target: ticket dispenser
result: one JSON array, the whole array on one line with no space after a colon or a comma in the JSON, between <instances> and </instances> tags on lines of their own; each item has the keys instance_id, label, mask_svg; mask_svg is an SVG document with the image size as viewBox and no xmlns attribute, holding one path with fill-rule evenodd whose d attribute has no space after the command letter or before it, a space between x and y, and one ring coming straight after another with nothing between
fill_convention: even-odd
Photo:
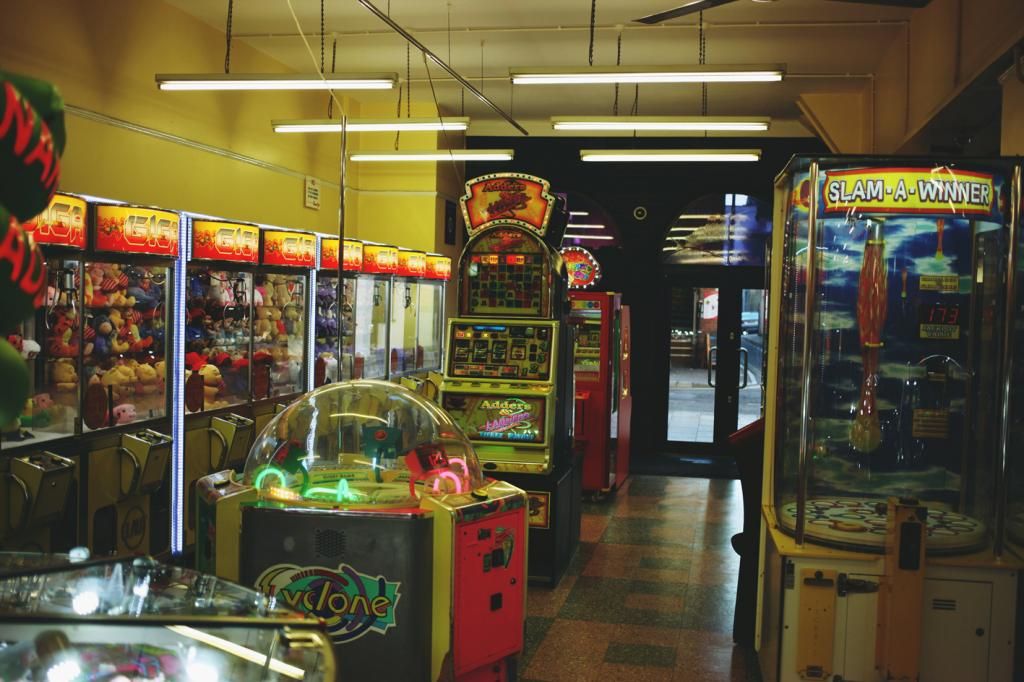
<instances>
[{"instance_id":1,"label":"ticket dispenser","mask_svg":"<svg viewBox=\"0 0 1024 682\"><path fill-rule=\"evenodd\" d=\"M234 414L217 415L211 419L210 430L211 434L220 445L219 449L215 446L211 451L211 471L217 471L225 467L237 469L244 464L253 430L253 420Z\"/></svg>"},{"instance_id":2,"label":"ticket dispenser","mask_svg":"<svg viewBox=\"0 0 1024 682\"><path fill-rule=\"evenodd\" d=\"M171 448L171 438L149 428L139 432L122 434L118 450L121 456L121 490L124 496L155 493L162 485L166 477Z\"/></svg>"},{"instance_id":3,"label":"ticket dispenser","mask_svg":"<svg viewBox=\"0 0 1024 682\"><path fill-rule=\"evenodd\" d=\"M1 513L6 512L6 523L0 525L0 546L9 546L19 549L37 548L47 550L49 543L42 526L61 520L74 476L74 461L45 451L11 458L6 476L6 495L7 501Z\"/></svg>"}]
</instances>

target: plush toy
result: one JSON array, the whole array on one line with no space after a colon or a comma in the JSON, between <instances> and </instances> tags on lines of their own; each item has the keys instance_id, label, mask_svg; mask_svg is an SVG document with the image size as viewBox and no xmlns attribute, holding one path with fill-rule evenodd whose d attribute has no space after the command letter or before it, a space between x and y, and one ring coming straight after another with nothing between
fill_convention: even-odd
<instances>
[{"instance_id":1,"label":"plush toy","mask_svg":"<svg viewBox=\"0 0 1024 682\"><path fill-rule=\"evenodd\" d=\"M136 407L132 404L121 404L113 408L114 425L128 424L137 420L137 412Z\"/></svg>"},{"instance_id":2,"label":"plush toy","mask_svg":"<svg viewBox=\"0 0 1024 682\"><path fill-rule=\"evenodd\" d=\"M135 375L129 366L122 364L113 367L102 374L99 379L100 383L105 388L112 389L113 395L115 400L121 400L125 398L130 394L135 382Z\"/></svg>"},{"instance_id":3,"label":"plush toy","mask_svg":"<svg viewBox=\"0 0 1024 682\"><path fill-rule=\"evenodd\" d=\"M275 363L284 364L288 362L289 358L289 354L287 346L281 345L277 345L271 348L271 355Z\"/></svg>"},{"instance_id":4,"label":"plush toy","mask_svg":"<svg viewBox=\"0 0 1024 682\"><path fill-rule=\"evenodd\" d=\"M302 331L299 307L295 305L289 305L284 308L284 325L289 335L301 335Z\"/></svg>"},{"instance_id":5,"label":"plush toy","mask_svg":"<svg viewBox=\"0 0 1024 682\"><path fill-rule=\"evenodd\" d=\"M21 353L22 357L28 360L36 358L38 354L41 350L41 346L33 339L24 339L22 343Z\"/></svg>"},{"instance_id":6,"label":"plush toy","mask_svg":"<svg viewBox=\"0 0 1024 682\"><path fill-rule=\"evenodd\" d=\"M108 300L107 293L103 292L102 285L104 278L104 272L101 266L95 264L85 273L86 289L86 297L85 301L87 306L99 308L108 306Z\"/></svg>"},{"instance_id":7,"label":"plush toy","mask_svg":"<svg viewBox=\"0 0 1024 682\"><path fill-rule=\"evenodd\" d=\"M68 359L59 359L51 365L51 382L57 391L68 392L77 390L78 384L78 376L73 362Z\"/></svg>"},{"instance_id":8,"label":"plush toy","mask_svg":"<svg viewBox=\"0 0 1024 682\"><path fill-rule=\"evenodd\" d=\"M109 300L108 305L118 307L131 307L135 305L136 301L134 297L130 296L126 296L125 291L127 290L120 289L113 292L109 295Z\"/></svg>"},{"instance_id":9,"label":"plush toy","mask_svg":"<svg viewBox=\"0 0 1024 682\"><path fill-rule=\"evenodd\" d=\"M216 365L210 364L205 364L198 370L204 381L204 396L205 402L208 406L215 401L217 396L224 386L221 371Z\"/></svg>"},{"instance_id":10,"label":"plush toy","mask_svg":"<svg viewBox=\"0 0 1024 682\"><path fill-rule=\"evenodd\" d=\"M109 312L108 319L113 328L113 332L110 336L111 352L118 354L122 354L128 352L131 346L130 342L123 333L123 329L126 327L122 316L116 308Z\"/></svg>"},{"instance_id":11,"label":"plush toy","mask_svg":"<svg viewBox=\"0 0 1024 682\"><path fill-rule=\"evenodd\" d=\"M273 306L264 306L262 310L267 311L271 325L270 334L274 337L286 336L287 331L283 322L281 309Z\"/></svg>"},{"instance_id":12,"label":"plush toy","mask_svg":"<svg viewBox=\"0 0 1024 682\"><path fill-rule=\"evenodd\" d=\"M274 326L271 321L270 309L266 306L261 306L256 309L256 317L253 328L254 338L258 340L265 341L269 339Z\"/></svg>"},{"instance_id":13,"label":"plush toy","mask_svg":"<svg viewBox=\"0 0 1024 682\"><path fill-rule=\"evenodd\" d=\"M139 285L128 287L126 291L129 299L134 301L134 306L138 309L147 310L151 310L159 304L159 289L154 285L147 287ZM147 281L143 284L149 283Z\"/></svg>"},{"instance_id":14,"label":"plush toy","mask_svg":"<svg viewBox=\"0 0 1024 682\"><path fill-rule=\"evenodd\" d=\"M221 271L210 272L210 286L208 290L206 298L216 305L223 307L231 304L231 291L229 287L228 273Z\"/></svg>"},{"instance_id":15,"label":"plush toy","mask_svg":"<svg viewBox=\"0 0 1024 682\"><path fill-rule=\"evenodd\" d=\"M114 332L114 327L106 315L97 315L92 320L91 326L95 334L93 342L93 354L101 358L109 356L111 349L111 338Z\"/></svg>"},{"instance_id":16,"label":"plush toy","mask_svg":"<svg viewBox=\"0 0 1024 682\"><path fill-rule=\"evenodd\" d=\"M291 293L288 285L286 275L268 275L268 282L273 277L275 305L283 307L290 303L292 299Z\"/></svg>"},{"instance_id":17,"label":"plush toy","mask_svg":"<svg viewBox=\"0 0 1024 682\"><path fill-rule=\"evenodd\" d=\"M57 357L74 357L78 355L79 347L74 337L74 333L77 321L77 317L74 311L63 309L54 309L54 318L50 327L50 334L47 345L50 355Z\"/></svg>"}]
</instances>

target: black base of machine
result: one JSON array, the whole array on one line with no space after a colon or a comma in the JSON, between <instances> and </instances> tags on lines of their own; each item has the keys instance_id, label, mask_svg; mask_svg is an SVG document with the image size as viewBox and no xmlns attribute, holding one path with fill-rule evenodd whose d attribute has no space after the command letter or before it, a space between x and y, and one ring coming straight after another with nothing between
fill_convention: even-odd
<instances>
[{"instance_id":1,"label":"black base of machine","mask_svg":"<svg viewBox=\"0 0 1024 682\"><path fill-rule=\"evenodd\" d=\"M528 583L553 587L559 583L579 545L582 507L582 465L576 456L571 462L555 467L549 474L543 475L507 473L488 473L487 475L506 481L526 491L530 496L531 509L528 542ZM541 520L535 512L537 498L546 501L547 526L534 524L543 519L545 512L541 512Z\"/></svg>"},{"instance_id":2,"label":"black base of machine","mask_svg":"<svg viewBox=\"0 0 1024 682\"><path fill-rule=\"evenodd\" d=\"M305 578L299 577L292 585L305 586L312 595L302 608L314 603L325 606L323 611L311 611L325 620L334 645L338 679L356 680L403 681L428 680L430 668L433 536L431 519L412 513L369 513L298 510L254 507L243 509L240 551L240 582L252 587L269 568L274 573L294 567L309 569ZM361 617L351 625L338 622L338 613L330 613L331 598L322 598L342 588L349 596L365 592L370 604L376 605L372 598L397 582L397 598L393 613L389 613L390 627L373 629L369 620ZM335 585L323 586L333 573L342 577ZM278 599L295 599L295 593L277 595Z\"/></svg>"}]
</instances>

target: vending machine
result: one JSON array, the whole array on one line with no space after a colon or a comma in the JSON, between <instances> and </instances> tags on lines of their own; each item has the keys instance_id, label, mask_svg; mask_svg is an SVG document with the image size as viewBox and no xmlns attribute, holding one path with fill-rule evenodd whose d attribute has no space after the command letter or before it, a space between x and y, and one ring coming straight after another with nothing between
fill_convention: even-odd
<instances>
[{"instance_id":1,"label":"vending machine","mask_svg":"<svg viewBox=\"0 0 1024 682\"><path fill-rule=\"evenodd\" d=\"M629 358L622 348L629 343L623 336L629 329L623 327L621 297L619 293L586 291L598 283L601 277L600 265L591 253L581 247L566 247L561 250L569 275L570 321L576 332L574 355L575 398L576 402L574 431L575 447L583 452L582 469L582 485L584 493L599 497L617 489L625 482L629 472L629 422L621 414L621 401L624 392L628 398L628 384L624 384L624 368ZM620 439L625 440L625 448L618 448Z\"/></svg>"},{"instance_id":2,"label":"vending machine","mask_svg":"<svg viewBox=\"0 0 1024 682\"><path fill-rule=\"evenodd\" d=\"M357 279L354 295L355 302L354 315L354 349L353 378L387 379L390 371L389 332L391 313L393 276L398 269L398 249L393 246L364 241L362 252L361 272Z\"/></svg>"},{"instance_id":3,"label":"vending machine","mask_svg":"<svg viewBox=\"0 0 1024 682\"><path fill-rule=\"evenodd\" d=\"M1021 169L1012 159L837 157L795 157L777 178L770 291L766 425L759 604L755 636L764 680L889 679L1010 681L1021 649L1015 627L1022 556L1014 554L1008 518L1008 475L1019 467L1024 451L1010 439L1021 419L1012 402L1015 308L1021 197Z\"/></svg>"},{"instance_id":4,"label":"vending machine","mask_svg":"<svg viewBox=\"0 0 1024 682\"><path fill-rule=\"evenodd\" d=\"M526 490L530 498L530 540L529 573L531 580L556 585L580 540L581 472L572 450L573 404L572 331L568 324L567 274L557 249L568 218L543 179L519 173L500 173L468 181L462 207L469 239L459 262L459 316L449 320L449 332L440 402L470 437L487 473Z\"/></svg>"}]
</instances>

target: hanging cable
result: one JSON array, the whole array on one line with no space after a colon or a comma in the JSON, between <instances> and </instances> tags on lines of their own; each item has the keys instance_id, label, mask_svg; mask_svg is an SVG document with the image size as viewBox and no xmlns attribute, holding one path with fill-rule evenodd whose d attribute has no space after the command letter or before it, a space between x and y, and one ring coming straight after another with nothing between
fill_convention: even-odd
<instances>
[{"instance_id":1,"label":"hanging cable","mask_svg":"<svg viewBox=\"0 0 1024 682\"><path fill-rule=\"evenodd\" d=\"M620 26L617 39L617 49L616 66L621 66L622 44L622 31ZM618 115L619 107L619 91L620 87L617 81L614 86L614 92L613 115Z\"/></svg>"},{"instance_id":2,"label":"hanging cable","mask_svg":"<svg viewBox=\"0 0 1024 682\"><path fill-rule=\"evenodd\" d=\"M703 11L701 11L698 18L699 24L699 31L698 40L699 64L702 66L706 64L706 40L705 27L703 19ZM701 116L707 116L708 104L708 86L706 80L702 85Z\"/></svg>"},{"instance_id":3,"label":"hanging cable","mask_svg":"<svg viewBox=\"0 0 1024 682\"><path fill-rule=\"evenodd\" d=\"M484 91L484 41L481 39L480 44L480 92L483 93Z\"/></svg>"},{"instance_id":4,"label":"hanging cable","mask_svg":"<svg viewBox=\"0 0 1024 682\"><path fill-rule=\"evenodd\" d=\"M226 47L224 65L224 73L230 73L230 66L232 42L233 7L233 0L228 0L226 20L226 27L225 31L226 35Z\"/></svg>"},{"instance_id":5,"label":"hanging cable","mask_svg":"<svg viewBox=\"0 0 1024 682\"><path fill-rule=\"evenodd\" d=\"M443 125L443 118L430 71L429 65L426 54L423 53L424 66L436 112L439 120ZM449 155L451 164L456 180L456 186L461 186L465 179L460 175L458 165L450 153ZM448 133L442 124L442 135L445 141L445 148L451 150L451 144L448 137Z\"/></svg>"},{"instance_id":6,"label":"hanging cable","mask_svg":"<svg viewBox=\"0 0 1024 682\"><path fill-rule=\"evenodd\" d=\"M325 70L325 0L321 0L320 3L320 73L323 74Z\"/></svg>"},{"instance_id":7,"label":"hanging cable","mask_svg":"<svg viewBox=\"0 0 1024 682\"><path fill-rule=\"evenodd\" d=\"M333 38L331 69L331 74L335 73L337 49L337 37L336 34ZM329 92L328 99L328 107L327 116L329 119L333 117L333 110L334 100L333 96Z\"/></svg>"},{"instance_id":8,"label":"hanging cable","mask_svg":"<svg viewBox=\"0 0 1024 682\"><path fill-rule=\"evenodd\" d=\"M590 17L589 34L589 43L588 62L590 66L593 66L594 60L594 49L596 20L596 12L597 0L592 0L592 4Z\"/></svg>"},{"instance_id":9,"label":"hanging cable","mask_svg":"<svg viewBox=\"0 0 1024 682\"><path fill-rule=\"evenodd\" d=\"M407 89L406 96L406 114L407 118L411 117L411 46L407 42L406 67L407 65L406 74Z\"/></svg>"},{"instance_id":10,"label":"hanging cable","mask_svg":"<svg viewBox=\"0 0 1024 682\"><path fill-rule=\"evenodd\" d=\"M401 119L402 101L404 88L406 84L399 82L398 97L396 107L396 119ZM400 131L396 131L394 143L394 149L397 151L399 147Z\"/></svg>"}]
</instances>

